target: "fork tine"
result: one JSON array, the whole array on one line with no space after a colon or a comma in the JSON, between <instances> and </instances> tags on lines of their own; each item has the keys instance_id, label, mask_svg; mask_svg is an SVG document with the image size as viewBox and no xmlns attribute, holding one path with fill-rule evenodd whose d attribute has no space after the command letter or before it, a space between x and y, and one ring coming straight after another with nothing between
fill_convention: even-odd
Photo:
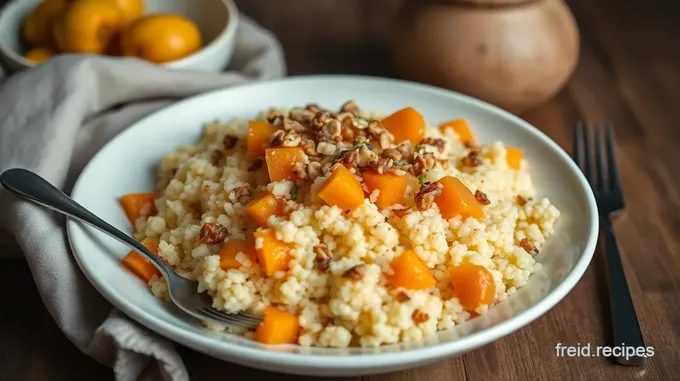
<instances>
[{"instance_id":1,"label":"fork tine","mask_svg":"<svg viewBox=\"0 0 680 381\"><path fill-rule=\"evenodd\" d=\"M609 177L609 190L614 191L620 191L620 179L616 160L614 131L612 123L606 123L606 147L607 157L609 165L608 171Z\"/></svg>"},{"instance_id":2,"label":"fork tine","mask_svg":"<svg viewBox=\"0 0 680 381\"><path fill-rule=\"evenodd\" d=\"M573 157L576 163L580 168L586 178L592 187L592 180L590 162L590 152L588 134L584 122L580 121L575 125L574 138L574 144Z\"/></svg>"},{"instance_id":3,"label":"fork tine","mask_svg":"<svg viewBox=\"0 0 680 381\"><path fill-rule=\"evenodd\" d=\"M254 323L248 321L244 321L238 318L237 315L225 315L217 313L216 314L216 310L209 308L205 308L201 310L202 313L223 324L244 327L251 327L255 325Z\"/></svg>"},{"instance_id":4,"label":"fork tine","mask_svg":"<svg viewBox=\"0 0 680 381\"><path fill-rule=\"evenodd\" d=\"M605 149L604 144L604 139L603 137L605 129L600 127L596 125L594 133L595 135L595 147L594 152L595 152L597 168L595 176L596 178L596 187L604 191L610 191L607 181L607 169L608 149Z\"/></svg>"},{"instance_id":5,"label":"fork tine","mask_svg":"<svg viewBox=\"0 0 680 381\"><path fill-rule=\"evenodd\" d=\"M227 318L236 318L242 321L247 322L254 324L258 324L261 320L261 319L252 315L240 312L236 314L232 313L232 314L220 311L213 308L209 308L213 314Z\"/></svg>"}]
</instances>

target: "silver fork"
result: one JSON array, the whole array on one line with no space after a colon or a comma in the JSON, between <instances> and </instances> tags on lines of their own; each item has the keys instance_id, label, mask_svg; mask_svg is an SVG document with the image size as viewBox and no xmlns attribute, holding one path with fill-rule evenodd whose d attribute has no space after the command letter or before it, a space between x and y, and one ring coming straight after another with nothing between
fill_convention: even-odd
<instances>
[{"instance_id":1,"label":"silver fork","mask_svg":"<svg viewBox=\"0 0 680 381\"><path fill-rule=\"evenodd\" d=\"M627 283L612 225L611 217L621 212L624 208L625 204L616 164L613 131L613 126L609 122L603 127L593 127L594 145L591 143L590 132L584 123L580 122L576 126L575 131L573 155L574 160L581 169L591 185L598 207L601 225L600 230L604 237L607 268L609 293L614 345L618 347L624 346L644 349L645 345ZM636 355L630 356L625 353L614 357L617 363L624 365L644 365L646 358L637 354L636 350ZM597 160L593 166L593 156Z\"/></svg>"},{"instance_id":2,"label":"silver fork","mask_svg":"<svg viewBox=\"0 0 680 381\"><path fill-rule=\"evenodd\" d=\"M226 313L212 308L212 298L206 293L198 293L198 283L183 277L178 274L160 258L131 237L112 226L86 209L38 175L30 171L16 168L8 170L0 175L0 183L8 190L17 195L43 206L61 213L92 226L116 239L142 254L156 266L167 281L170 296L175 305L188 314L198 319L233 327L242 327L251 328L258 325L262 317L241 312L232 314Z\"/></svg>"}]
</instances>

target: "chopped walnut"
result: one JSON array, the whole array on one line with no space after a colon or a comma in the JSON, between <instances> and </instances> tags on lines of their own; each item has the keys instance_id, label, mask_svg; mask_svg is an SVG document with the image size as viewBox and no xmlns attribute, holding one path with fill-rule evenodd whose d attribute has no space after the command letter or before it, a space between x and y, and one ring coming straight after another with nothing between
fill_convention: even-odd
<instances>
[{"instance_id":1,"label":"chopped walnut","mask_svg":"<svg viewBox=\"0 0 680 381\"><path fill-rule=\"evenodd\" d=\"M314 180L322 174L322 164L319 162L310 162L307 166L307 177L308 179L313 181Z\"/></svg>"},{"instance_id":2,"label":"chopped walnut","mask_svg":"<svg viewBox=\"0 0 680 381\"><path fill-rule=\"evenodd\" d=\"M355 132L352 128L348 128L342 127L341 132L342 141L347 142L353 142L356 136Z\"/></svg>"},{"instance_id":3,"label":"chopped walnut","mask_svg":"<svg viewBox=\"0 0 680 381\"><path fill-rule=\"evenodd\" d=\"M444 169L448 169L450 164L448 160L444 159L440 159L442 160L438 160L438 162L437 162L440 168Z\"/></svg>"},{"instance_id":4,"label":"chopped walnut","mask_svg":"<svg viewBox=\"0 0 680 381\"><path fill-rule=\"evenodd\" d=\"M316 113L322 111L323 111L320 107L319 105L312 103L305 105L305 110L307 110Z\"/></svg>"},{"instance_id":5,"label":"chopped walnut","mask_svg":"<svg viewBox=\"0 0 680 381\"><path fill-rule=\"evenodd\" d=\"M283 128L283 130L288 131L303 132L307 130L307 129L303 124L298 121L293 119L289 116L284 116L282 119L281 124Z\"/></svg>"},{"instance_id":6,"label":"chopped walnut","mask_svg":"<svg viewBox=\"0 0 680 381\"><path fill-rule=\"evenodd\" d=\"M413 173L415 176L419 176L427 170L434 168L437 162L435 158L433 153L429 153L420 154L418 153L414 154L413 165Z\"/></svg>"},{"instance_id":7,"label":"chopped walnut","mask_svg":"<svg viewBox=\"0 0 680 381\"><path fill-rule=\"evenodd\" d=\"M318 111L320 112L316 112L311 121L312 128L313 127L317 129L321 129L332 119L329 113L324 111Z\"/></svg>"},{"instance_id":8,"label":"chopped walnut","mask_svg":"<svg viewBox=\"0 0 680 381\"><path fill-rule=\"evenodd\" d=\"M286 131L282 130L277 130L277 131L273 133L270 137L270 145L273 147L278 147L282 145L285 139L286 133Z\"/></svg>"},{"instance_id":9,"label":"chopped walnut","mask_svg":"<svg viewBox=\"0 0 680 381\"><path fill-rule=\"evenodd\" d=\"M295 131L294 130L292 131L288 131L286 134L282 143L282 146L287 147L297 147L301 142L301 138L299 134Z\"/></svg>"},{"instance_id":10,"label":"chopped walnut","mask_svg":"<svg viewBox=\"0 0 680 381\"><path fill-rule=\"evenodd\" d=\"M402 154L402 159L405 160L411 160L413 153L413 148L411 142L407 141L406 141L399 144L396 149Z\"/></svg>"},{"instance_id":11,"label":"chopped walnut","mask_svg":"<svg viewBox=\"0 0 680 381\"><path fill-rule=\"evenodd\" d=\"M347 112L353 114L354 116L358 116L359 114L359 108L357 104L352 100L349 100L342 105L340 109L340 112Z\"/></svg>"},{"instance_id":12,"label":"chopped walnut","mask_svg":"<svg viewBox=\"0 0 680 381\"><path fill-rule=\"evenodd\" d=\"M470 141L466 141L463 143L466 148L471 149L477 149L478 147L474 142Z\"/></svg>"},{"instance_id":13,"label":"chopped walnut","mask_svg":"<svg viewBox=\"0 0 680 381\"><path fill-rule=\"evenodd\" d=\"M317 111L309 110L305 108L295 108L290 110L289 114L289 118L294 121L298 122L302 124L307 124L311 122L315 116Z\"/></svg>"},{"instance_id":14,"label":"chopped walnut","mask_svg":"<svg viewBox=\"0 0 680 381\"><path fill-rule=\"evenodd\" d=\"M308 175L307 168L308 164L306 164L303 162L296 162L294 165L292 172L299 180L304 180L308 179Z\"/></svg>"},{"instance_id":15,"label":"chopped walnut","mask_svg":"<svg viewBox=\"0 0 680 381\"><path fill-rule=\"evenodd\" d=\"M268 123L275 124L275 125L279 123L279 122L283 116L279 111L274 109L270 109L266 116L266 119Z\"/></svg>"},{"instance_id":16,"label":"chopped walnut","mask_svg":"<svg viewBox=\"0 0 680 381\"><path fill-rule=\"evenodd\" d=\"M474 196L478 202L479 202L484 205L488 205L490 204L490 200L488 199L487 195L479 190L476 190L474 194Z\"/></svg>"},{"instance_id":17,"label":"chopped walnut","mask_svg":"<svg viewBox=\"0 0 680 381\"><path fill-rule=\"evenodd\" d=\"M338 154L334 160L334 163L340 163L344 165L348 168L354 166L357 161L358 157L358 150L354 149L346 150L342 151Z\"/></svg>"},{"instance_id":18,"label":"chopped walnut","mask_svg":"<svg viewBox=\"0 0 680 381\"><path fill-rule=\"evenodd\" d=\"M520 247L522 247L527 253L532 254L538 254L538 250L532 241L527 238L523 238L520 242Z\"/></svg>"},{"instance_id":19,"label":"chopped walnut","mask_svg":"<svg viewBox=\"0 0 680 381\"><path fill-rule=\"evenodd\" d=\"M407 302L411 300L410 296L405 292L403 291L399 291L396 296L397 301L402 302Z\"/></svg>"},{"instance_id":20,"label":"chopped walnut","mask_svg":"<svg viewBox=\"0 0 680 381\"><path fill-rule=\"evenodd\" d=\"M238 137L231 135L226 135L223 139L223 143L226 149L231 149L235 147L238 141Z\"/></svg>"},{"instance_id":21,"label":"chopped walnut","mask_svg":"<svg viewBox=\"0 0 680 381\"><path fill-rule=\"evenodd\" d=\"M385 149L382 153L382 157L389 158L395 161L401 161L404 157L402 153L397 149L393 148L387 148L389 149Z\"/></svg>"},{"instance_id":22,"label":"chopped walnut","mask_svg":"<svg viewBox=\"0 0 680 381\"><path fill-rule=\"evenodd\" d=\"M429 145L434 146L441 152L443 152L445 147L445 142L443 139L439 138L425 137L427 138L422 139L420 143L420 145Z\"/></svg>"},{"instance_id":23,"label":"chopped walnut","mask_svg":"<svg viewBox=\"0 0 680 381\"><path fill-rule=\"evenodd\" d=\"M519 195L518 194L515 198L516 203L520 206L522 206L526 205L527 201L523 196Z\"/></svg>"},{"instance_id":24,"label":"chopped walnut","mask_svg":"<svg viewBox=\"0 0 680 381\"><path fill-rule=\"evenodd\" d=\"M224 153L222 151L216 150L212 152L211 156L210 161L213 166L217 166L224 157Z\"/></svg>"},{"instance_id":25,"label":"chopped walnut","mask_svg":"<svg viewBox=\"0 0 680 381\"><path fill-rule=\"evenodd\" d=\"M413 321L417 324L423 323L429 320L429 316L428 314L417 309L415 309L412 315Z\"/></svg>"},{"instance_id":26,"label":"chopped walnut","mask_svg":"<svg viewBox=\"0 0 680 381\"><path fill-rule=\"evenodd\" d=\"M316 149L316 145L314 141L314 140L307 138L302 138L299 146L302 148L306 155L311 156L315 156L318 154Z\"/></svg>"},{"instance_id":27,"label":"chopped walnut","mask_svg":"<svg viewBox=\"0 0 680 381\"><path fill-rule=\"evenodd\" d=\"M383 158L376 162L373 166L374 170L379 174L381 174L388 173L394 162L392 159L387 158Z\"/></svg>"},{"instance_id":28,"label":"chopped walnut","mask_svg":"<svg viewBox=\"0 0 680 381\"><path fill-rule=\"evenodd\" d=\"M352 280L362 280L365 274L365 265L363 264L358 264L360 265L356 265L349 269L345 271L342 275L343 278L351 279Z\"/></svg>"},{"instance_id":29,"label":"chopped walnut","mask_svg":"<svg viewBox=\"0 0 680 381\"><path fill-rule=\"evenodd\" d=\"M436 182L428 184L420 189L415 196L415 203L418 209L422 211L429 209L432 205L437 197L441 195L443 191L443 184Z\"/></svg>"},{"instance_id":30,"label":"chopped walnut","mask_svg":"<svg viewBox=\"0 0 680 381\"><path fill-rule=\"evenodd\" d=\"M479 156L479 152L475 150L471 150L469 154L461 159L461 164L465 167L473 168L482 165L482 161L480 157Z\"/></svg>"},{"instance_id":31,"label":"chopped walnut","mask_svg":"<svg viewBox=\"0 0 680 381\"><path fill-rule=\"evenodd\" d=\"M283 204L282 208L282 212L284 215L288 215L300 209L301 205L294 201L290 200L286 200Z\"/></svg>"},{"instance_id":32,"label":"chopped walnut","mask_svg":"<svg viewBox=\"0 0 680 381\"><path fill-rule=\"evenodd\" d=\"M339 120L335 119L330 119L321 129L321 134L320 139L327 141L339 142L343 140L342 137L342 124Z\"/></svg>"},{"instance_id":33,"label":"chopped walnut","mask_svg":"<svg viewBox=\"0 0 680 381\"><path fill-rule=\"evenodd\" d=\"M386 130L381 124L378 120L372 120L368 126L368 135L379 142L378 143L381 149L385 149L390 148L394 140L393 135Z\"/></svg>"},{"instance_id":34,"label":"chopped walnut","mask_svg":"<svg viewBox=\"0 0 680 381\"><path fill-rule=\"evenodd\" d=\"M234 188L231 192L229 196L230 200L240 203L242 205L246 205L251 200L252 196L252 188L248 185L244 185L246 186L241 186Z\"/></svg>"},{"instance_id":35,"label":"chopped walnut","mask_svg":"<svg viewBox=\"0 0 680 381\"><path fill-rule=\"evenodd\" d=\"M325 243L321 243L314 246L313 251L316 255L315 262L320 271L324 272L328 270L330 266L331 258L330 252L327 247Z\"/></svg>"},{"instance_id":36,"label":"chopped walnut","mask_svg":"<svg viewBox=\"0 0 680 381\"><path fill-rule=\"evenodd\" d=\"M358 148L354 150L357 151L357 156L356 160L359 167L362 168L374 165L380 158L376 152L369 148L367 144L363 144Z\"/></svg>"},{"instance_id":37,"label":"chopped walnut","mask_svg":"<svg viewBox=\"0 0 680 381\"><path fill-rule=\"evenodd\" d=\"M264 160L258 158L253 160L247 170L249 172L257 171L258 170L263 166L264 162Z\"/></svg>"},{"instance_id":38,"label":"chopped walnut","mask_svg":"<svg viewBox=\"0 0 680 381\"><path fill-rule=\"evenodd\" d=\"M202 243L211 244L217 244L223 242L226 238L228 234L227 228L220 224L216 223L206 223L202 225L199 233L198 242Z\"/></svg>"},{"instance_id":39,"label":"chopped walnut","mask_svg":"<svg viewBox=\"0 0 680 381\"><path fill-rule=\"evenodd\" d=\"M392 212L398 217L402 217L409 213L411 210L411 208L407 207L401 207L403 208L398 208L392 209Z\"/></svg>"}]
</instances>

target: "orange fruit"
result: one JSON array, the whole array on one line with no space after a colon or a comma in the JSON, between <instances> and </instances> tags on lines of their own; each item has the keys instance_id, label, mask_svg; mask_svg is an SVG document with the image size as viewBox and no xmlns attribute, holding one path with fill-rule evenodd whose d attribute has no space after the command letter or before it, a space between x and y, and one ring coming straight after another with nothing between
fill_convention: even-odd
<instances>
[{"instance_id":1,"label":"orange fruit","mask_svg":"<svg viewBox=\"0 0 680 381\"><path fill-rule=\"evenodd\" d=\"M67 8L70 2L69 0L45 0L31 11L24 21L22 28L22 36L26 43L32 46L47 46L53 44L52 32L53 24L58 15Z\"/></svg>"},{"instance_id":2,"label":"orange fruit","mask_svg":"<svg viewBox=\"0 0 680 381\"><path fill-rule=\"evenodd\" d=\"M123 56L135 56L156 63L163 63L180 59L189 55L200 49L202 45L202 40L200 32L195 24L187 18L179 15L159 13L141 16L121 32L121 52Z\"/></svg>"},{"instance_id":3,"label":"orange fruit","mask_svg":"<svg viewBox=\"0 0 680 381\"><path fill-rule=\"evenodd\" d=\"M101 0L102 2L106 2L110 4L115 6L121 12L122 22L123 25L128 25L133 21L141 16L144 12L144 0Z\"/></svg>"},{"instance_id":4,"label":"orange fruit","mask_svg":"<svg viewBox=\"0 0 680 381\"><path fill-rule=\"evenodd\" d=\"M24 58L25 58L36 63L39 63L47 60L53 57L57 53L53 49L46 47L37 47L29 50L24 54Z\"/></svg>"},{"instance_id":5,"label":"orange fruit","mask_svg":"<svg viewBox=\"0 0 680 381\"><path fill-rule=\"evenodd\" d=\"M106 1L96 0L77 0L60 15L56 20L53 27L54 37L58 47L61 51L71 53L100 54L106 51L111 43L119 33L122 26L122 19L121 12L113 5Z\"/></svg>"}]
</instances>

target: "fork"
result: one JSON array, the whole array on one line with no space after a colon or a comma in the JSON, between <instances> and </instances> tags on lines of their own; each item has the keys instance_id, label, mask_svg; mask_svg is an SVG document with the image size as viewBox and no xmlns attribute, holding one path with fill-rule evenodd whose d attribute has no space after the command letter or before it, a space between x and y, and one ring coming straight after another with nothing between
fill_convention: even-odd
<instances>
[{"instance_id":1,"label":"fork","mask_svg":"<svg viewBox=\"0 0 680 381\"><path fill-rule=\"evenodd\" d=\"M618 170L616 165L613 128L610 122L601 127L589 128L582 122L576 124L574 140L573 158L588 180L595 197L600 217L600 231L604 236L610 304L614 345L618 347L630 347L639 348L644 347L644 342L626 279L614 233L611 218L621 212L625 206ZM625 352L620 355L614 357L617 363L624 365L644 365L646 358L638 355L628 356ZM595 136L594 147L591 141L589 130L595 130L591 133ZM597 158L594 166L592 161L593 157Z\"/></svg>"},{"instance_id":2,"label":"fork","mask_svg":"<svg viewBox=\"0 0 680 381\"><path fill-rule=\"evenodd\" d=\"M0 175L0 183L9 191L28 200L90 225L125 244L143 255L158 268L167 281L169 294L175 305L188 314L198 319L232 327L239 327L252 328L258 325L263 317L242 312L236 313L226 313L212 308L212 298L206 293L198 293L198 283L179 275L158 256L151 252L133 238L117 229L92 213L35 173L24 169L15 168L6 171Z\"/></svg>"}]
</instances>

